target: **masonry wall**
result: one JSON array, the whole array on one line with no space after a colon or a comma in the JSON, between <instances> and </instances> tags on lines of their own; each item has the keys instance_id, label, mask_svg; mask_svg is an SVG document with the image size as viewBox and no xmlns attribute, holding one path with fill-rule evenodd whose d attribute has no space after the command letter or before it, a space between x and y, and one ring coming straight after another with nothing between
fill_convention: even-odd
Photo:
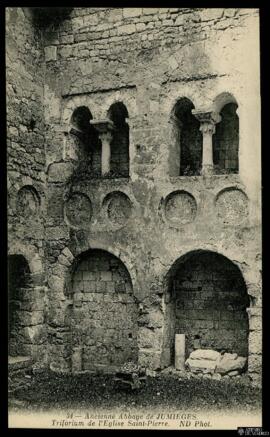
<instances>
[{"instance_id":1,"label":"masonry wall","mask_svg":"<svg viewBox=\"0 0 270 437\"><path fill-rule=\"evenodd\" d=\"M142 312L138 320L138 359L141 364L157 369L162 367L166 361L166 326L164 320L167 302L166 274L177 259L193 250L203 249L222 254L238 266L243 275L251 302L249 310L249 373L255 375L260 373L261 307L260 174L259 32L258 27L258 11L253 9L125 8L74 8L69 17L44 29L45 80L44 85L44 119L46 127L46 158L45 169L47 177L46 195L48 204L45 231L49 309L47 321L50 338L57 338L57 347L50 342L49 347L50 364L54 370L70 370L67 361L69 334L65 330L65 319L70 303L65 291L71 276L70 267L80 254L90 249L101 249L119 258L129 271L135 296ZM239 174L204 176L179 176L171 170L176 159L175 148L175 128L170 117L179 98L187 97L198 111L207 109L220 112L228 96L233 96L238 105L239 127ZM111 104L121 101L126 106L129 116L129 178L93 178L90 171L78 170L79 161L75 159L70 132L72 114L79 106L88 106L94 119L106 119Z\"/></svg>"},{"instance_id":2,"label":"masonry wall","mask_svg":"<svg viewBox=\"0 0 270 437\"><path fill-rule=\"evenodd\" d=\"M175 333L186 333L187 354L191 353L194 349L203 348L234 353L244 357L248 356L248 315L245 309L250 305L244 281L235 265L212 253L196 254L188 261L179 267L172 279L172 292L175 303Z\"/></svg>"},{"instance_id":3,"label":"masonry wall","mask_svg":"<svg viewBox=\"0 0 270 437\"><path fill-rule=\"evenodd\" d=\"M77 351L80 347L81 353L81 370L94 370L106 366L112 369L130 360L137 360L138 355L137 346L137 327L138 309L133 294L132 284L128 273L123 264L116 258L102 251L91 251L88 255L86 254L80 262L72 278L73 308L71 312L70 325L73 348Z\"/></svg>"},{"instance_id":4,"label":"masonry wall","mask_svg":"<svg viewBox=\"0 0 270 437\"><path fill-rule=\"evenodd\" d=\"M27 287L21 284L22 289L18 292L24 312L20 312L14 323L20 325L19 335L12 340L18 342L17 348L19 355L29 355L44 363L46 352L46 332L44 320L44 279L45 275L43 262L44 256L44 226L46 206L45 197L45 156L44 141L45 131L43 105L44 61L41 32L33 24L30 12L25 8L6 8L6 71L7 103L7 175L8 197L8 254L13 255L20 255L24 256L31 274L31 279ZM19 274L9 264L10 271L15 281ZM17 347L13 346L14 352Z\"/></svg>"}]
</instances>

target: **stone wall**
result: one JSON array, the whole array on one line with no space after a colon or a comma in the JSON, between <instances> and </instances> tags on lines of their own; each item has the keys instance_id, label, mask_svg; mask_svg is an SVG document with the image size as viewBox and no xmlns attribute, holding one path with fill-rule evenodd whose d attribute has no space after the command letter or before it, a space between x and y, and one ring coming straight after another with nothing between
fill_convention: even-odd
<instances>
[{"instance_id":1,"label":"stone wall","mask_svg":"<svg viewBox=\"0 0 270 437\"><path fill-rule=\"evenodd\" d=\"M43 261L44 257L44 226L46 210L45 165L45 151L44 142L45 132L43 100L44 84L44 56L41 33L39 29L34 27L30 11L26 8L6 8L6 75L7 97L7 175L8 197L8 253L13 256L22 255L29 265L31 278L29 287L23 288L23 283L16 285L21 289L17 294L17 306L23 310L14 313L14 329L20 332L13 339L13 353L24 355L30 355L43 364L46 359L46 337L44 321L44 281L45 273ZM14 270L14 264L10 258L9 269L15 281L19 275L19 271ZM35 317L35 310L41 317Z\"/></svg>"},{"instance_id":2,"label":"stone wall","mask_svg":"<svg viewBox=\"0 0 270 437\"><path fill-rule=\"evenodd\" d=\"M234 353L244 357L248 356L248 317L246 309L249 305L249 300L244 281L239 270L229 261L213 253L194 254L190 259L180 266L172 279L172 293L175 300L175 333L186 333L187 356L195 349L203 348Z\"/></svg>"},{"instance_id":3,"label":"stone wall","mask_svg":"<svg viewBox=\"0 0 270 437\"><path fill-rule=\"evenodd\" d=\"M168 364L168 344L171 328L166 321L168 311L166 278L172 266L179 258L195 250L206 250L223 255L240 268L250 297L249 374L258 374L261 351L255 342L262 337L259 325L261 306L260 174L260 106L258 9L123 8L74 8L68 17L48 25L43 29L44 47L44 112L46 152L45 156L47 213L45 227L45 252L49 307L47 320L49 336L49 354L51 369L70 371L70 343L72 334L64 322L72 302L66 292L73 260L90 249L100 249L116 256L126 267L131 278L134 296L140 308L137 342L139 363L157 369ZM239 122L239 172L235 174L180 176L180 149L172 116L177 103L183 97L189 99L197 112L213 111L219 113L226 104L237 102ZM109 177L94 177L91 166L77 155L72 132L72 115L77 108L87 106L93 119L101 120L108 117L111 105L119 101L127 108L129 131L129 178Z\"/></svg>"},{"instance_id":4,"label":"stone wall","mask_svg":"<svg viewBox=\"0 0 270 437\"><path fill-rule=\"evenodd\" d=\"M125 267L117 258L103 251L90 251L89 255L85 254L77 266L72 278L73 308L71 315L70 325L73 347L76 351L81 347L82 361L81 370L91 370L105 366L109 367L118 366L129 360L137 360L137 327L138 311L134 299L131 280Z\"/></svg>"}]
</instances>

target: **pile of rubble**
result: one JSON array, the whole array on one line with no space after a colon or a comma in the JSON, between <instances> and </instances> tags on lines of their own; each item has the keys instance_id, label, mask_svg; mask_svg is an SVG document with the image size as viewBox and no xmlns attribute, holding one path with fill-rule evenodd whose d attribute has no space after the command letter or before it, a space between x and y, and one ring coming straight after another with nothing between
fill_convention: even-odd
<instances>
[{"instance_id":1,"label":"pile of rubble","mask_svg":"<svg viewBox=\"0 0 270 437\"><path fill-rule=\"evenodd\" d=\"M244 372L246 368L247 362L247 358L239 356L235 353L221 353L213 350L205 349L197 349L191 353L185 364L188 369L189 370L194 373L211 374L218 374L222 376L226 375L231 376L236 376Z\"/></svg>"},{"instance_id":2,"label":"pile of rubble","mask_svg":"<svg viewBox=\"0 0 270 437\"><path fill-rule=\"evenodd\" d=\"M146 380L146 372L144 368L131 361L125 362L118 372L116 372L114 379L119 385L125 386L131 388L132 390L140 388L141 384Z\"/></svg>"}]
</instances>

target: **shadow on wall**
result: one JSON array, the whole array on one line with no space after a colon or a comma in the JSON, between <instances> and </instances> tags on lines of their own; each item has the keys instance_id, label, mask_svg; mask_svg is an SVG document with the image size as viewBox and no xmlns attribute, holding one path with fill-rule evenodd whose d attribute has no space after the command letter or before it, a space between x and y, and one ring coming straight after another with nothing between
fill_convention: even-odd
<instances>
[{"instance_id":1,"label":"shadow on wall","mask_svg":"<svg viewBox=\"0 0 270 437\"><path fill-rule=\"evenodd\" d=\"M29 8L22 8L31 12L33 20L34 25L40 28L46 28L52 25L54 26L54 29L64 20L69 18L70 14L73 9L72 7L33 7Z\"/></svg>"},{"instance_id":2,"label":"shadow on wall","mask_svg":"<svg viewBox=\"0 0 270 437\"><path fill-rule=\"evenodd\" d=\"M9 351L9 355L12 356L27 355L25 348L27 341L25 333L27 322L28 313L24 310L29 299L27 291L31 284L31 277L28 263L23 255L10 255L8 258L8 329Z\"/></svg>"},{"instance_id":3,"label":"shadow on wall","mask_svg":"<svg viewBox=\"0 0 270 437\"><path fill-rule=\"evenodd\" d=\"M166 290L165 295L166 306L165 317L165 331L164 348L169 350L170 364L174 362L174 340L175 334L186 334L186 357L194 350L203 348L232 353L236 352L240 356L248 356L248 336L249 330L248 315L246 310L250 303L244 279L239 268L224 256L211 251L198 250L185 255L175 262L166 276L165 283Z\"/></svg>"}]
</instances>

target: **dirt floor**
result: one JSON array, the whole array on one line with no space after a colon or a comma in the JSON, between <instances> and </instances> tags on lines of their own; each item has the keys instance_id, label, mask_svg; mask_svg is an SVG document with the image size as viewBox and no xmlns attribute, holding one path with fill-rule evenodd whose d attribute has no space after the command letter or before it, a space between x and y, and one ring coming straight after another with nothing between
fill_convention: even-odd
<instances>
[{"instance_id":1,"label":"dirt floor","mask_svg":"<svg viewBox=\"0 0 270 437\"><path fill-rule=\"evenodd\" d=\"M164 410L192 409L194 411L210 410L214 411L237 411L254 412L261 409L261 389L251 386L250 381L246 376L235 378L223 379L219 381L190 375L160 374L149 376L139 389L133 390L120 387L113 377L108 375L59 375L49 372L28 376L27 380L29 387L21 388L9 395L9 407L14 411L20 411L21 409L45 411L60 409L93 409L100 408L104 409L131 408L135 409L160 408Z\"/></svg>"}]
</instances>

